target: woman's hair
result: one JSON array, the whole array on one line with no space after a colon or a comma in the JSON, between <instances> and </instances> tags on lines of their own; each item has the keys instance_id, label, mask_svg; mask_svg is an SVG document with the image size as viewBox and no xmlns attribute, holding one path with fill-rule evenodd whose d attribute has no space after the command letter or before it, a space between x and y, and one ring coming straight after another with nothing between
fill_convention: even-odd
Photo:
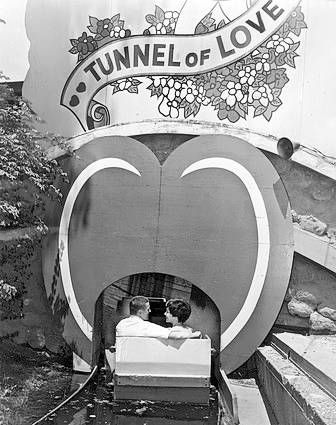
<instances>
[{"instance_id":1,"label":"woman's hair","mask_svg":"<svg viewBox=\"0 0 336 425\"><path fill-rule=\"evenodd\" d=\"M188 302L185 301L181 299L170 299L166 304L166 306L169 311L171 315L178 318L179 323L184 323L190 316L191 312L191 308Z\"/></svg>"},{"instance_id":2,"label":"woman's hair","mask_svg":"<svg viewBox=\"0 0 336 425\"><path fill-rule=\"evenodd\" d=\"M136 296L132 298L129 305L130 314L132 315L136 315L137 314L139 310L145 310L146 306L146 305L149 301L148 298L147 298L143 296Z\"/></svg>"}]
</instances>

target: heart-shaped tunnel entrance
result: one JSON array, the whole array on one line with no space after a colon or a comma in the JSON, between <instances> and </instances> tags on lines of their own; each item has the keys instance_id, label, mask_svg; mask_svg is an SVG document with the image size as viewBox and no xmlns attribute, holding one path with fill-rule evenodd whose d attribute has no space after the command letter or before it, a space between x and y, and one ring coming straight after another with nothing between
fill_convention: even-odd
<instances>
[{"instance_id":1,"label":"heart-shaped tunnel entrance","mask_svg":"<svg viewBox=\"0 0 336 425\"><path fill-rule=\"evenodd\" d=\"M51 235L44 249L44 276L55 309L64 302L62 323L65 337L77 355L88 363L92 363L92 334L96 301L107 287L125 277L145 273L158 273L177 277L193 285L215 304L220 314L220 354L222 365L227 372L234 370L248 358L270 330L282 303L289 280L293 251L292 228L288 198L279 176L269 160L258 150L242 140L227 136L201 136L188 141L176 148L161 166L153 152L142 143L127 137L104 137L92 140L77 151L78 157L68 160L66 164L71 180L62 210L51 212L54 224L60 224L57 237ZM59 280L52 275L57 257L59 262Z\"/></svg>"}]
</instances>

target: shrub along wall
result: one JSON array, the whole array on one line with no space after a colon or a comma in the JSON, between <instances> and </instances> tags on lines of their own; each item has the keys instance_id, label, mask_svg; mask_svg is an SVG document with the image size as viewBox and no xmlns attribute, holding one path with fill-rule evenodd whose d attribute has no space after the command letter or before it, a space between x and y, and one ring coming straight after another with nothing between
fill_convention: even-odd
<instances>
[{"instance_id":1,"label":"shrub along wall","mask_svg":"<svg viewBox=\"0 0 336 425\"><path fill-rule=\"evenodd\" d=\"M42 275L40 234L31 228L0 232L0 264L2 287L6 285L15 287L17 291L6 296L0 302L0 339L7 339L20 344L26 344L35 349L45 350L58 355L69 355L69 349L61 336L62 328L61 324L55 321L47 298Z\"/></svg>"}]
</instances>

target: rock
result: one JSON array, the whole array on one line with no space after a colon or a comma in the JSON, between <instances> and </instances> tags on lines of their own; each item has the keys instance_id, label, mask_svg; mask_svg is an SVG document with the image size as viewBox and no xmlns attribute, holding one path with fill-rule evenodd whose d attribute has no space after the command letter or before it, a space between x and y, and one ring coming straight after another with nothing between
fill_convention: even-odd
<instances>
[{"instance_id":1,"label":"rock","mask_svg":"<svg viewBox=\"0 0 336 425\"><path fill-rule=\"evenodd\" d=\"M323 316L334 321L336 321L336 310L326 306L323 306L318 308L318 312Z\"/></svg>"},{"instance_id":2,"label":"rock","mask_svg":"<svg viewBox=\"0 0 336 425\"><path fill-rule=\"evenodd\" d=\"M302 229L310 232L315 234L319 236L325 235L327 230L327 224L326 224L319 220L315 217L311 215L301 215L303 216L299 216L299 224Z\"/></svg>"},{"instance_id":3,"label":"rock","mask_svg":"<svg viewBox=\"0 0 336 425\"><path fill-rule=\"evenodd\" d=\"M41 349L45 347L45 338L43 330L40 328L33 328L27 330L27 342L30 346L31 347L35 349Z\"/></svg>"},{"instance_id":4,"label":"rock","mask_svg":"<svg viewBox=\"0 0 336 425\"><path fill-rule=\"evenodd\" d=\"M297 300L294 298L288 303L287 307L290 314L296 316L294 315L304 318L309 318L314 311L312 307L304 302Z\"/></svg>"},{"instance_id":5,"label":"rock","mask_svg":"<svg viewBox=\"0 0 336 425\"><path fill-rule=\"evenodd\" d=\"M54 332L50 332L50 330L48 330L46 334L46 347L51 353L59 355L64 355L68 354L69 348L64 340L61 335L58 334Z\"/></svg>"},{"instance_id":6,"label":"rock","mask_svg":"<svg viewBox=\"0 0 336 425\"><path fill-rule=\"evenodd\" d=\"M332 244L336 244L336 228L332 227L333 228L328 228L327 235L330 240L329 242Z\"/></svg>"},{"instance_id":7,"label":"rock","mask_svg":"<svg viewBox=\"0 0 336 425\"><path fill-rule=\"evenodd\" d=\"M291 301L292 297L293 297L291 289L289 287L289 289L286 293L284 300L286 302L287 302Z\"/></svg>"},{"instance_id":8,"label":"rock","mask_svg":"<svg viewBox=\"0 0 336 425\"><path fill-rule=\"evenodd\" d=\"M311 334L336 334L336 325L334 321L328 318L323 316L319 313L317 312L313 312L310 316L309 324L310 326Z\"/></svg>"},{"instance_id":9,"label":"rock","mask_svg":"<svg viewBox=\"0 0 336 425\"><path fill-rule=\"evenodd\" d=\"M295 223L299 223L300 219L300 217L296 212L295 210L291 210L292 220Z\"/></svg>"},{"instance_id":10,"label":"rock","mask_svg":"<svg viewBox=\"0 0 336 425\"><path fill-rule=\"evenodd\" d=\"M317 307L317 303L318 304L315 296L312 294L310 292L299 289L299 291L298 289L293 297L293 298L310 306L314 311Z\"/></svg>"}]
</instances>

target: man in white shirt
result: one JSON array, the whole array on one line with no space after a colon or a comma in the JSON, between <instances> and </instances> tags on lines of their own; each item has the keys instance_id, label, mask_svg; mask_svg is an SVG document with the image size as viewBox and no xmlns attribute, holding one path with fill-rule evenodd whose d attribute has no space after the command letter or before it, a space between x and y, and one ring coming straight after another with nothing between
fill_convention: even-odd
<instances>
[{"instance_id":1,"label":"man in white shirt","mask_svg":"<svg viewBox=\"0 0 336 425\"><path fill-rule=\"evenodd\" d=\"M150 310L150 306L148 298L141 296L136 296L131 299L130 304L130 316L120 321L116 327L116 336L125 337L151 337L167 339L170 338L176 339L197 338L201 335L199 331L194 332L189 327L184 330L174 330L174 328L165 328L159 325L149 322L148 321Z\"/></svg>"}]
</instances>

